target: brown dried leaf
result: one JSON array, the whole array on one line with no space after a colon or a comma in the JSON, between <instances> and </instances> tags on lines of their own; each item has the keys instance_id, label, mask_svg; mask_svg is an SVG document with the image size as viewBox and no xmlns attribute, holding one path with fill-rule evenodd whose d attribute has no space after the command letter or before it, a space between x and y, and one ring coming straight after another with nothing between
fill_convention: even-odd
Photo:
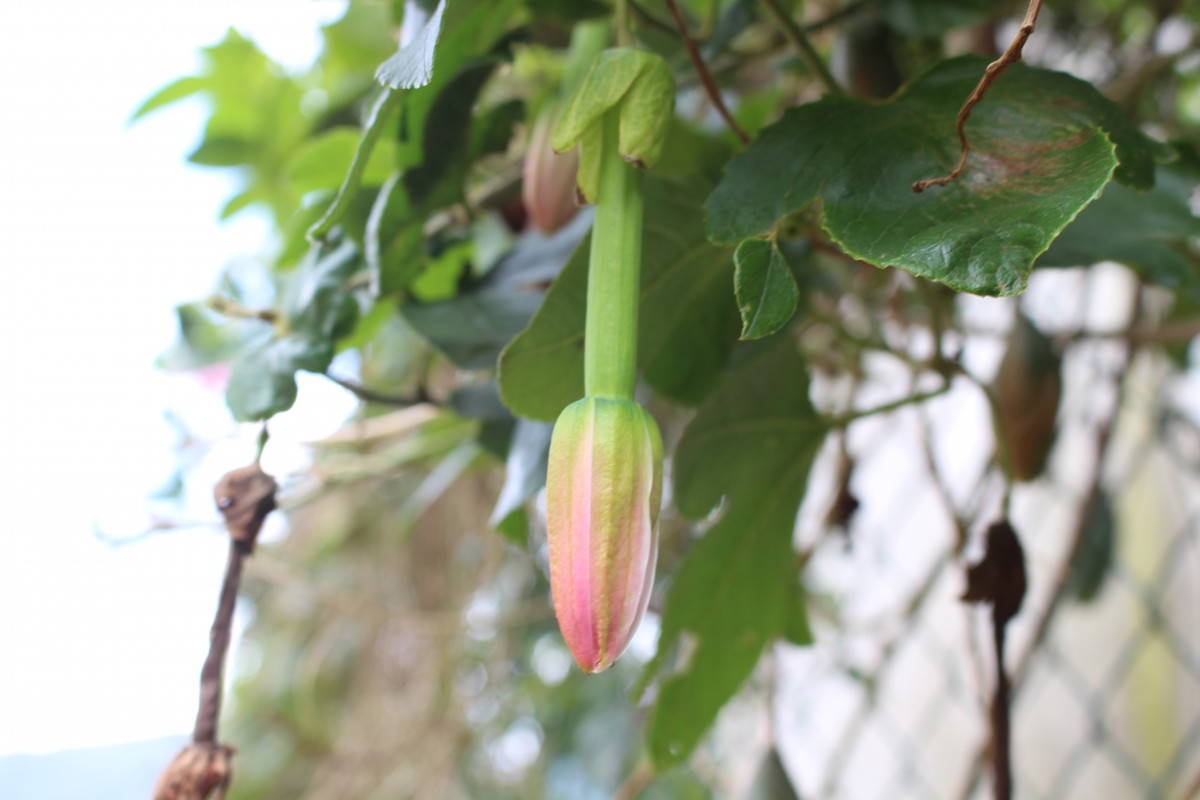
<instances>
[{"instance_id":1,"label":"brown dried leaf","mask_svg":"<svg viewBox=\"0 0 1200 800\"><path fill-rule=\"evenodd\" d=\"M235 751L232 747L211 743L188 745L176 755L160 775L153 794L153 800L207 800L211 797L215 800L223 800L232 776L232 758Z\"/></svg>"},{"instance_id":2,"label":"brown dried leaf","mask_svg":"<svg viewBox=\"0 0 1200 800\"><path fill-rule=\"evenodd\" d=\"M988 528L985 555L981 561L969 567L967 571L967 589L961 598L964 602L979 603L989 603L993 605L993 617L997 625L1004 625L1019 612L1027 587L1023 550L1015 531L1007 520L1001 520Z\"/></svg>"}]
</instances>

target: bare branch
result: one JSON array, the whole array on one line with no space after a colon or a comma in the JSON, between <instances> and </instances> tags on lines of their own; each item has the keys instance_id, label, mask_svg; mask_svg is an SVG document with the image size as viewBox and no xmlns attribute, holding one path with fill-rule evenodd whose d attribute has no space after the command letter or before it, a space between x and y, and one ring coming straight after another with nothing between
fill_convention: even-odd
<instances>
[{"instance_id":1,"label":"bare branch","mask_svg":"<svg viewBox=\"0 0 1200 800\"><path fill-rule=\"evenodd\" d=\"M743 145L749 145L750 138L733 117L724 102L710 72L704 62L697 46L688 30L687 25L676 0L665 0L670 11L693 66L709 98L720 115L730 129Z\"/></svg>"}]
</instances>

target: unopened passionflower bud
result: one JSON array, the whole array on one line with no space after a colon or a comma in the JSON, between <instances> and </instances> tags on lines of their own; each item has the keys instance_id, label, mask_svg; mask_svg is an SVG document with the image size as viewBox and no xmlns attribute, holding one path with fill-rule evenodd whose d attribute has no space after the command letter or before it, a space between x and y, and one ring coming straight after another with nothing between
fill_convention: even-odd
<instances>
[{"instance_id":1,"label":"unopened passionflower bud","mask_svg":"<svg viewBox=\"0 0 1200 800\"><path fill-rule=\"evenodd\" d=\"M559 626L575 660L588 673L607 669L625 650L645 612L653 583L657 553L657 523L662 491L662 443L654 418L633 400L587 396L564 409L555 426L550 447L547 482L547 513L552 597Z\"/></svg>"},{"instance_id":2,"label":"unopened passionflower bud","mask_svg":"<svg viewBox=\"0 0 1200 800\"><path fill-rule=\"evenodd\" d=\"M559 154L551 147L551 135L557 119L557 108L552 104L544 109L535 122L524 164L522 188L523 199L531 224L544 233L550 233L566 225L574 216L578 209L575 186L579 157L577 149Z\"/></svg>"}]
</instances>

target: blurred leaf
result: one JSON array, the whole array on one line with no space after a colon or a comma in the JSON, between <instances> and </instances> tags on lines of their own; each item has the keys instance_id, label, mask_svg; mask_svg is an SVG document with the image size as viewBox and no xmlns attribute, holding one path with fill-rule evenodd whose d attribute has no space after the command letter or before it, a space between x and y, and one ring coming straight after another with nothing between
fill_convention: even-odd
<instances>
[{"instance_id":1,"label":"blurred leaf","mask_svg":"<svg viewBox=\"0 0 1200 800\"><path fill-rule=\"evenodd\" d=\"M881 11L890 26L901 33L914 36L938 36L954 28L975 24L996 11L995 0L880 0Z\"/></svg>"},{"instance_id":2,"label":"blurred leaf","mask_svg":"<svg viewBox=\"0 0 1200 800\"><path fill-rule=\"evenodd\" d=\"M179 332L179 340L160 356L157 363L160 368L171 370L188 370L230 360L243 345L238 326L225 320L201 303L188 303L176 307L175 311Z\"/></svg>"},{"instance_id":3,"label":"blurred leaf","mask_svg":"<svg viewBox=\"0 0 1200 800\"><path fill-rule=\"evenodd\" d=\"M548 451L553 425L522 419L518 419L508 450L505 468L505 481L491 517L491 524L496 528L514 512L523 508L525 503L545 485L548 459Z\"/></svg>"},{"instance_id":4,"label":"blurred leaf","mask_svg":"<svg viewBox=\"0 0 1200 800\"><path fill-rule=\"evenodd\" d=\"M1084 512L1083 531L1079 549L1072 557L1066 585L1074 599L1081 603L1089 603L1097 598L1113 565L1116 547L1117 523L1110 499L1105 491L1100 490L1093 495Z\"/></svg>"},{"instance_id":5,"label":"blurred leaf","mask_svg":"<svg viewBox=\"0 0 1200 800\"><path fill-rule=\"evenodd\" d=\"M174 81L161 88L145 101L131 116L130 122L135 121L157 109L164 107L196 94L204 89L205 83L202 78L195 76L185 76Z\"/></svg>"},{"instance_id":6,"label":"blurred leaf","mask_svg":"<svg viewBox=\"0 0 1200 800\"><path fill-rule=\"evenodd\" d=\"M233 364L226 394L227 403L237 420L250 421L265 419L288 409L294 404L297 393L295 373L299 370L321 373L327 369L334 355L336 340L352 331L358 315L358 304L345 288L345 283L362 263L352 242L346 242L336 247L315 246L305 263L291 276L280 307L281 320L272 336L242 351Z\"/></svg>"},{"instance_id":7,"label":"blurred leaf","mask_svg":"<svg viewBox=\"0 0 1200 800\"><path fill-rule=\"evenodd\" d=\"M685 761L714 720L719 710L750 674L769 640L796 631L800 625L789 617L804 613L793 587L796 565L791 536L811 465L827 431L809 401L806 368L790 338L780 336L727 378L686 429L675 454L675 499L680 512L692 518L702 518L725 499L721 518L689 551L668 590L657 654L645 670L646 679L662 669L664 658L687 633L695 644L680 672L665 676L648 726L651 757L659 767Z\"/></svg>"},{"instance_id":8,"label":"blurred leaf","mask_svg":"<svg viewBox=\"0 0 1200 800\"><path fill-rule=\"evenodd\" d=\"M442 25L447 0L441 0L432 14L412 40L404 45L392 56L379 67L375 76L381 83L393 89L411 89L423 86L429 83L433 75L435 52Z\"/></svg>"},{"instance_id":9,"label":"blurred leaf","mask_svg":"<svg viewBox=\"0 0 1200 800\"><path fill-rule=\"evenodd\" d=\"M288 176L299 192L338 188L352 162L360 140L360 133L356 128L338 127L327 131L307 141L293 153L287 167ZM379 186L386 180L395 161L395 143L387 140L379 142L372 152L363 171L361 185L368 186Z\"/></svg>"},{"instance_id":10,"label":"blurred leaf","mask_svg":"<svg viewBox=\"0 0 1200 800\"><path fill-rule=\"evenodd\" d=\"M539 304L541 296L532 292L501 288L467 293L451 301L428 304L407 304L401 307L401 313L413 328L459 367L472 370L494 369L502 349L529 321Z\"/></svg>"},{"instance_id":11,"label":"blurred leaf","mask_svg":"<svg viewBox=\"0 0 1200 800\"><path fill-rule=\"evenodd\" d=\"M646 177L639 330L639 361L645 381L668 397L684 403L697 404L716 383L736 336L737 308L730 295L731 265L729 250L706 244L700 218L700 205L708 186L700 180L680 181L662 179L651 173ZM588 245L586 239L562 270L531 323L501 356L500 387L506 403L520 416L552 422L566 405L583 395L583 340L586 299Z\"/></svg>"},{"instance_id":12,"label":"blurred leaf","mask_svg":"<svg viewBox=\"0 0 1200 800\"><path fill-rule=\"evenodd\" d=\"M1098 195L1111 176L1143 189L1153 184L1153 150L1143 135L1091 85L1064 74L1015 65L1001 76L972 115L968 130L973 152L963 175L946 187L932 187L919 195L910 191L914 180L947 174L959 158L954 118L987 65L975 56L940 63L888 103L878 104L836 96L790 110L733 160L706 207L708 233L715 242L728 243L768 235L780 220L822 198L825 230L848 254L881 267L894 266L963 291L1006 296L1022 291L1033 262L1075 215Z\"/></svg>"},{"instance_id":13,"label":"blurred leaf","mask_svg":"<svg viewBox=\"0 0 1200 800\"><path fill-rule=\"evenodd\" d=\"M322 372L327 369L333 355L333 347L330 341L298 335L269 339L256 346L244 350L233 364L226 392L226 400L235 418L241 421L253 421L265 419L292 407L297 395L296 370Z\"/></svg>"},{"instance_id":14,"label":"blurred leaf","mask_svg":"<svg viewBox=\"0 0 1200 800\"><path fill-rule=\"evenodd\" d=\"M776 747L771 747L764 755L750 788L743 800L799 800L799 797L786 771Z\"/></svg>"},{"instance_id":15,"label":"blurred leaf","mask_svg":"<svg viewBox=\"0 0 1200 800\"><path fill-rule=\"evenodd\" d=\"M1037 262L1038 267L1088 266L1101 261L1117 261L1134 269L1151 282L1172 289L1183 289L1193 293L1200 292L1200 276L1195 255L1189 256L1189 241L1200 237L1200 217L1193 215L1189 204L1191 189L1196 185L1191 176L1169 166L1160 167L1155 187L1145 194L1118 184L1109 184L1100 198L1086 208L1062 233Z\"/></svg>"},{"instance_id":16,"label":"blurred leaf","mask_svg":"<svg viewBox=\"0 0 1200 800\"><path fill-rule=\"evenodd\" d=\"M789 321L795 312L799 298L799 291L789 265L772 242L760 240L745 240L734 253L735 275L735 291L742 320L742 339L757 339L775 332Z\"/></svg>"},{"instance_id":17,"label":"blurred leaf","mask_svg":"<svg viewBox=\"0 0 1200 800\"><path fill-rule=\"evenodd\" d=\"M467 66L450 79L438 94L424 119L423 154L421 162L405 172L403 181L411 202L426 207L438 207L459 200L462 195L462 181L467 169L466 156L478 95L496 67L496 60L485 60Z\"/></svg>"}]
</instances>

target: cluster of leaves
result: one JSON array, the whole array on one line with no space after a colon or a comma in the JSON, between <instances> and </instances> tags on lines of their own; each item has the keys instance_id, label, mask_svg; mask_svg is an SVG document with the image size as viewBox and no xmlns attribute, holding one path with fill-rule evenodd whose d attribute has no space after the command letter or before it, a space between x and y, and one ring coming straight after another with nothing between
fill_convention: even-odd
<instances>
[{"instance_id":1,"label":"cluster of leaves","mask_svg":"<svg viewBox=\"0 0 1200 800\"><path fill-rule=\"evenodd\" d=\"M900 301L905 319L934 317L924 281L983 295L1020 294L1034 269L1121 261L1148 282L1179 291L1181 308L1200 303L1195 243L1200 223L1187 204L1197 175L1194 153L1183 140L1162 145L1091 83L1048 69L1014 66L994 86L967 126L972 148L963 177L943 189L913 194L913 181L948 173L959 157L955 117L988 62L980 56L946 57L946 33L990 26L1002 10L987 2L895 0L827 6L836 23L812 26L849 53L849 95L812 100L814 81L756 2L695 0L682 4L705 54L738 102L733 115L754 138L743 151L728 131L689 111L672 120L663 160L647 178L638 364L672 448L673 506L691 525L665 523L661 638L640 684L656 686L648 724L648 754L659 768L685 761L774 640L811 641L793 529L816 454L838 420L814 408L808 386L814 368L853 371L870 343L845 335L834 352L798 345L797 329L820 321L845 334L826 310L853 294L878 318ZM182 341L172 363L191 367L232 359L228 404L240 421L264 420L293 406L298 370L324 374L338 351L357 350L370 394L430 398L442 408L417 438L399 437L385 454L359 452L352 470L328 469L329 483L368 481L389 502L350 504L353 528L296 554L315 575L328 567L341 584L386 548L409 547L372 529L419 531L427 506L400 499L444 492L458 477L507 464L505 482L486 517L516 545L526 546L529 502L543 485L549 421L582 394L588 212L550 236L525 228L519 181L528 124L558 90L571 28L612 12L606 4L533 0L444 0L438 3L350 3L343 18L323 29L323 49L310 72L289 76L235 31L206 51L203 71L164 88L138 111L139 115L196 94L212 108L194 163L236 168L244 186L222 211L223 218L256 206L272 214L279 236L262 292L226 275L211 303L180 309ZM573 675L557 695L530 677L529 658L550 629L545 620L516 634L506 680L538 699L543 752L579 760L569 743L581 735L560 705L608 702L619 684L584 690ZM263 740L287 753L337 753L331 729L350 726L345 708L302 719L301 697L242 699ZM684 110L704 104L666 10L636 4L637 35L675 69ZM341 668L320 673L327 699L361 698L347 677L375 640L348 627L336 635ZM256 785L257 796L295 796L300 788L264 790L287 760L277 750ZM1196 124L1159 110L1150 117L1175 139L1195 134ZM502 774L459 776L489 797L501 797ZM1060 9L1063 19L1120 13L1083 0ZM398 53L391 36L407 13L422 23ZM547 593L540 575L505 601L523 604ZM587 767L586 785L611 789L612 773ZM270 651L294 652L261 624L256 633ZM261 607L301 625L294 608L275 607L264 588ZM458 610L482 586L438 598ZM636 761L637 747L612 755L623 769ZM1143 77L1177 86L1180 76L1169 71ZM1095 594L1095 574L1079 578L1080 594ZM529 566L533 555L516 549L503 552ZM252 685L292 687L280 676ZM799 4L772 2L787 15Z\"/></svg>"}]
</instances>

